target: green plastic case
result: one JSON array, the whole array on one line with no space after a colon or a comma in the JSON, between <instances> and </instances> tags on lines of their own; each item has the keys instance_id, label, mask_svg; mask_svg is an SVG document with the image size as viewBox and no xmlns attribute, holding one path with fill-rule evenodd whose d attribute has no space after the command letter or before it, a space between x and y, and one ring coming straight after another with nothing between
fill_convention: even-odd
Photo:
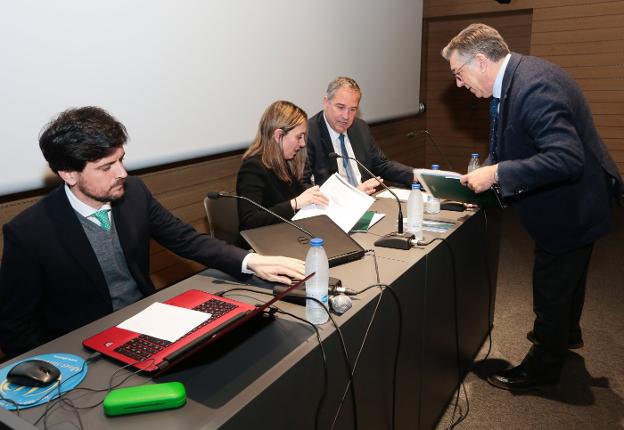
<instances>
[{"instance_id":1,"label":"green plastic case","mask_svg":"<svg viewBox=\"0 0 624 430\"><path fill-rule=\"evenodd\" d=\"M104 411L107 416L115 416L143 412L177 408L183 406L186 402L186 391L184 385L179 382L167 382L169 383L149 384L138 386L121 388L113 390L105 397L103 404Z\"/></svg>"}]
</instances>

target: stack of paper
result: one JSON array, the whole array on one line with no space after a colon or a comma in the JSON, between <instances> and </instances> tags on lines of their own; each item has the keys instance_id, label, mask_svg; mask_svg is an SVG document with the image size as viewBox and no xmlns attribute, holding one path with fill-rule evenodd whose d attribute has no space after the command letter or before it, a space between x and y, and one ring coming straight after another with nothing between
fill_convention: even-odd
<instances>
[{"instance_id":1,"label":"stack of paper","mask_svg":"<svg viewBox=\"0 0 624 430\"><path fill-rule=\"evenodd\" d=\"M320 187L320 191L329 199L329 203L327 207L315 205L309 205L300 209L292 219L293 221L318 215L326 215L340 227L344 231L348 233L357 222L374 202L374 198L359 190L351 185L342 178L339 174L335 173Z\"/></svg>"}]
</instances>

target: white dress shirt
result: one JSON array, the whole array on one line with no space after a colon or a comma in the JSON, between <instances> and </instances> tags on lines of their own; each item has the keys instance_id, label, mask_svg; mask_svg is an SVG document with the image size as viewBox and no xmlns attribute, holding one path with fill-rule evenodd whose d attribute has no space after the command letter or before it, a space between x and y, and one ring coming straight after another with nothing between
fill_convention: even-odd
<instances>
[{"instance_id":1,"label":"white dress shirt","mask_svg":"<svg viewBox=\"0 0 624 430\"><path fill-rule=\"evenodd\" d=\"M95 209L78 199L75 195L71 190L67 184L65 184L64 189L67 196L70 204L73 209L81 215L97 225L101 227L99 220L92 215L98 211L107 209L108 213L109 221L111 220L111 207L109 203L104 203L99 209Z\"/></svg>"}]
</instances>

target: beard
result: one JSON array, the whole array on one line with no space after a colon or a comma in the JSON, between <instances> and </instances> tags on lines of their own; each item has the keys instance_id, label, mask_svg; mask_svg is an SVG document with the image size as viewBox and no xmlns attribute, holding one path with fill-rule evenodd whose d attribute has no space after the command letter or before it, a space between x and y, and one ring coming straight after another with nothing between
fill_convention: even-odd
<instances>
[{"instance_id":1,"label":"beard","mask_svg":"<svg viewBox=\"0 0 624 430\"><path fill-rule=\"evenodd\" d=\"M81 187L83 186L78 185L79 191L86 196L96 201L103 203L111 202L122 199L125 193L125 179L117 181L107 192L97 192Z\"/></svg>"}]
</instances>

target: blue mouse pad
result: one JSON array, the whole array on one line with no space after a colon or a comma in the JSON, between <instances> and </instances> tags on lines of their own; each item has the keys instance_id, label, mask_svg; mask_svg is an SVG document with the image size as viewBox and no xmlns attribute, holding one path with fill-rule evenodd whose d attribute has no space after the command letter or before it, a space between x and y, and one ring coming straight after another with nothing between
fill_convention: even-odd
<instances>
[{"instance_id":1,"label":"blue mouse pad","mask_svg":"<svg viewBox=\"0 0 624 430\"><path fill-rule=\"evenodd\" d=\"M29 408L43 404L74 388L83 380L87 373L88 367L84 359L72 354L55 353L51 354L43 354L30 357L3 367L0 371L0 394L3 399L8 399L18 404L20 409ZM16 385L8 382L6 378L11 368L24 361L32 360L34 359L46 361L57 367L61 373L59 380L45 387L31 387ZM0 399L0 406L8 410L14 410L18 407L12 402Z\"/></svg>"}]
</instances>

